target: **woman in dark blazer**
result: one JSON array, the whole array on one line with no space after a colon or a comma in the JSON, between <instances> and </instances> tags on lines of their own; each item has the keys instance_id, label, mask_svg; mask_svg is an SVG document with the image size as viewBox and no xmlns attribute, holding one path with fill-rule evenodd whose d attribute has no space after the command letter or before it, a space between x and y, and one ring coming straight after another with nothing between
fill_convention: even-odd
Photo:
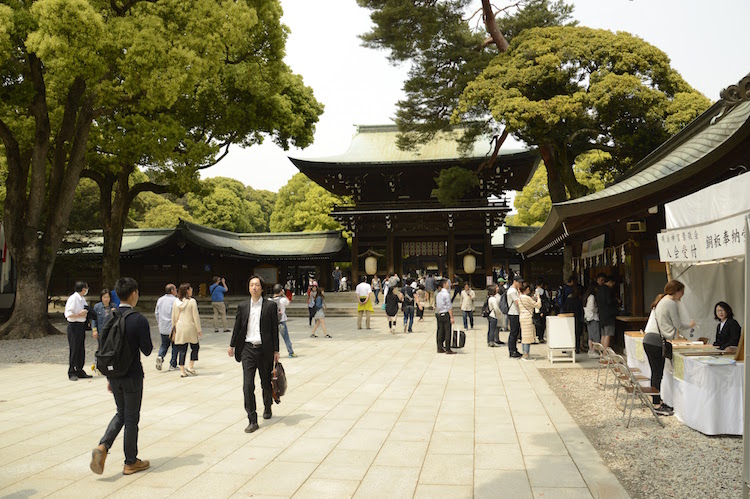
<instances>
[{"instance_id":1,"label":"woman in dark blazer","mask_svg":"<svg viewBox=\"0 0 750 499\"><path fill-rule=\"evenodd\" d=\"M715 319L720 322L717 326L716 339L713 345L723 350L730 346L738 346L741 334L741 328L739 324L733 317L733 313L731 308L727 303L722 301L715 304Z\"/></svg>"}]
</instances>

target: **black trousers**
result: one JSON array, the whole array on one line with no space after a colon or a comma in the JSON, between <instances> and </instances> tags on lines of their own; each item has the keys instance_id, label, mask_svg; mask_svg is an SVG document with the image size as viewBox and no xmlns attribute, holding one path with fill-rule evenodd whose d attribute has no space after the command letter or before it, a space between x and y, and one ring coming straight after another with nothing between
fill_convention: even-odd
<instances>
[{"instance_id":1,"label":"black trousers","mask_svg":"<svg viewBox=\"0 0 750 499\"><path fill-rule=\"evenodd\" d=\"M124 377L109 379L110 388L114 397L117 409L116 414L110 422L100 443L110 449L124 425L125 428L123 442L125 458L125 464L132 464L137 460L138 446L138 428L143 392L143 378Z\"/></svg>"},{"instance_id":2,"label":"black trousers","mask_svg":"<svg viewBox=\"0 0 750 499\"><path fill-rule=\"evenodd\" d=\"M643 346L648 359L651 370L651 386L660 390L661 380L662 382L665 360L662 354L662 347L644 343ZM654 404L660 404L660 396L653 396L652 400Z\"/></svg>"},{"instance_id":3,"label":"black trousers","mask_svg":"<svg viewBox=\"0 0 750 499\"><path fill-rule=\"evenodd\" d=\"M520 319L519 315L507 315L508 318L510 330L508 342L509 353L518 353L517 344L521 332L520 323Z\"/></svg>"},{"instance_id":4,"label":"black trousers","mask_svg":"<svg viewBox=\"0 0 750 499\"><path fill-rule=\"evenodd\" d=\"M265 408L270 408L272 404L271 372L273 368L273 357L269 358L264 358L263 352L262 348L254 348L247 343L243 349L241 358L243 370L243 383L244 405L250 422L257 422L257 409L255 395L255 376L256 370L259 372L261 384L263 401Z\"/></svg>"},{"instance_id":5,"label":"black trousers","mask_svg":"<svg viewBox=\"0 0 750 499\"><path fill-rule=\"evenodd\" d=\"M537 337L540 342L544 340L545 333L546 329L546 319L539 314L534 314L533 320L535 327Z\"/></svg>"},{"instance_id":6,"label":"black trousers","mask_svg":"<svg viewBox=\"0 0 750 499\"><path fill-rule=\"evenodd\" d=\"M451 351L451 327L450 316L448 312L440 314L436 314L437 323L436 340L438 349L443 348L447 351Z\"/></svg>"},{"instance_id":7,"label":"black trousers","mask_svg":"<svg viewBox=\"0 0 750 499\"><path fill-rule=\"evenodd\" d=\"M67 335L69 346L69 366L68 375L70 376L82 373L85 361L85 338L86 324L82 322L68 322L67 331Z\"/></svg>"},{"instance_id":8,"label":"black trousers","mask_svg":"<svg viewBox=\"0 0 750 499\"><path fill-rule=\"evenodd\" d=\"M316 309L315 307L308 307L309 321L309 325L312 325L313 317L315 313Z\"/></svg>"}]
</instances>

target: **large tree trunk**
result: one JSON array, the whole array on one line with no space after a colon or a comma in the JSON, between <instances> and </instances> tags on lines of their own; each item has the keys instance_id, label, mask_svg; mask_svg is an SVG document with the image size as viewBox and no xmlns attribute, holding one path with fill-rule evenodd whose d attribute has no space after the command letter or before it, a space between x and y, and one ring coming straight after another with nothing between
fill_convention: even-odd
<instances>
[{"instance_id":1,"label":"large tree trunk","mask_svg":"<svg viewBox=\"0 0 750 499\"><path fill-rule=\"evenodd\" d=\"M48 318L47 285L49 281L48 272L49 264L44 264L37 259L38 251L34 251L29 248L31 251L21 253L16 261L18 276L14 311L11 317L0 329L0 339L40 338L50 334L61 334L58 330L49 323Z\"/></svg>"},{"instance_id":2,"label":"large tree trunk","mask_svg":"<svg viewBox=\"0 0 750 499\"><path fill-rule=\"evenodd\" d=\"M555 149L550 144L541 144L539 149L547 171L547 183L550 196L552 203L563 202L567 200L567 193L561 177L560 164Z\"/></svg>"},{"instance_id":3,"label":"large tree trunk","mask_svg":"<svg viewBox=\"0 0 750 499\"><path fill-rule=\"evenodd\" d=\"M104 287L114 287L115 282L120 278L120 252L127 214L130 206L129 191L129 178L134 168L133 166L126 166L118 173L116 181L113 185L114 189L114 195L108 215L103 225L103 234L104 238L103 249L102 276ZM111 191L103 194L112 199Z\"/></svg>"}]
</instances>

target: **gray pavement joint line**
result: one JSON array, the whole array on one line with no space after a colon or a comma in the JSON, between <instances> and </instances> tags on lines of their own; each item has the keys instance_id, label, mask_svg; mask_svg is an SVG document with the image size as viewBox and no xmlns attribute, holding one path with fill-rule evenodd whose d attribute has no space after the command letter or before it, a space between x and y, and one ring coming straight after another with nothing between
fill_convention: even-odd
<instances>
[{"instance_id":1,"label":"gray pavement joint line","mask_svg":"<svg viewBox=\"0 0 750 499\"><path fill-rule=\"evenodd\" d=\"M596 497L593 489L593 485L589 483L581 469L575 457L571 453L565 440L560 435L560 431L554 419L549 412L545 403L538 395L536 390L534 390L534 394L544 409L545 413L549 419L554 428L556 433L565 447L567 453L580 475L582 480L586 483L588 490L592 497ZM537 366L526 366L530 369L534 369L536 372L540 381L544 383L553 394L555 398L559 399L547 382L539 373ZM525 368L523 370L524 376L531 386L531 382ZM567 413L567 410L561 402L561 406ZM588 436L587 438L584 433L584 437L588 442ZM578 425L574 420L574 424Z\"/></svg>"},{"instance_id":2,"label":"gray pavement joint line","mask_svg":"<svg viewBox=\"0 0 750 499\"><path fill-rule=\"evenodd\" d=\"M337 446L333 446L335 447L324 457L315 469L313 469L307 479L304 480L299 486L291 495L290 497L297 493L301 487L305 486L304 485L310 478L320 466L322 463L335 448ZM269 465L273 462L277 460L279 456L284 452L278 454L279 455L273 458L267 465L260 469L242 485L236 489L235 489L233 493L235 493L247 484L252 478L260 473ZM393 355L392 355L390 359L384 359L380 365L380 367L392 361L392 358L396 355L408 345L408 343L406 343ZM370 376L364 380L358 385L349 392L349 395L355 391L356 391L357 387L358 387L367 382L372 376ZM339 442L345 438L349 433L351 431L351 427L339 440ZM377 399L377 397L368 407L372 407ZM331 409L325 414L327 414L334 410L336 408L335 407ZM379 393L382 394L386 389L387 391L387 386ZM357 366L353 366L352 371L357 368ZM361 484L362 479L361 481L360 479L360 483L357 487L357 490ZM305 432L305 433L311 429L309 427ZM356 425L356 421L352 427L352 428ZM380 449L378 449L378 452L380 452ZM377 372L372 375L374 375L378 372L376 371ZM382 443L381 445L381 450L382 448ZM393 383L393 380L390 382ZM388 387L391 384L389 383ZM280 418L280 420L282 419L284 418ZM355 489L355 493L356 495L356 491ZM413 355L412 357L409 358L413 358ZM301 436L304 436L304 432L303 435ZM416 390L416 385L415 388ZM402 411L403 413L403 408ZM366 410L365 413L367 412ZM361 415L360 418L362 417ZM387 441L387 436L386 439Z\"/></svg>"},{"instance_id":3,"label":"gray pavement joint line","mask_svg":"<svg viewBox=\"0 0 750 499\"><path fill-rule=\"evenodd\" d=\"M376 454L375 458L377 458L377 456L382 449L382 447L385 443L392 432L393 430L393 426L381 445ZM427 371L426 367L420 379L415 385L413 390L412 391L412 395L416 389ZM398 378L397 374L389 383L380 393L381 394L386 391L391 384ZM412 359L417 355L418 355L424 346L419 349L416 350L413 355L412 355L408 358ZM356 488L353 495L356 495L356 491L360 488L361 484L364 479L364 476L363 479L359 481L359 483ZM403 347L397 352L396 351L396 355L403 350L408 346L408 342L401 346ZM385 364L392 361L392 359L392 358L396 356L394 354L391 358L391 359L385 360L383 364ZM378 397L367 407L372 407L376 402L379 397L378 395ZM364 381L359 385L363 384L371 378L373 376L370 376ZM399 413L399 417L404 413L405 407ZM342 441L346 436L351 430L351 428L345 435L341 437ZM371 463L368 467L369 472L369 468L373 465ZM304 484L304 482L300 485L300 489ZM430 338L428 337L423 341L426 341ZM309 475L311 476L315 471L314 469L313 472ZM352 426L353 429L356 424L356 423ZM321 459L321 464L325 459L325 457L322 461ZM317 471L317 469L320 465L319 464L316 468ZM399 418L396 418L397 422ZM372 375L375 376L373 375L378 374L376 373ZM365 477L366 475L368 473L365 473ZM330 451L333 452L333 449ZM306 483L308 481L306 480L305 480ZM367 411L365 411L366 415ZM394 422L394 426L395 428L395 424ZM421 474L421 470L420 468L420 472ZM360 418L362 417L361 415ZM335 450L335 445L334 448ZM295 493L297 492L296 490Z\"/></svg>"}]
</instances>

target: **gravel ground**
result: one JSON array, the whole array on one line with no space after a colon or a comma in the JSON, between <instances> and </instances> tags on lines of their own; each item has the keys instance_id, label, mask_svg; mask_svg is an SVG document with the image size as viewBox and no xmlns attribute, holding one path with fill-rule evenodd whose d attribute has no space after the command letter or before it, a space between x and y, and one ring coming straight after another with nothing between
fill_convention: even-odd
<instances>
[{"instance_id":1,"label":"gravel ground","mask_svg":"<svg viewBox=\"0 0 750 499\"><path fill-rule=\"evenodd\" d=\"M68 365L69 357L69 348L66 334L48 336L38 339L4 340L0 341L0 364L7 363L44 363ZM84 368L88 373L94 361L94 355L97 349L97 342L91 337L91 331L87 331L85 345L86 351ZM155 321L150 319L152 343L157 351L162 341ZM67 327L66 323L53 321L53 325L64 333ZM64 374L68 372L66 367Z\"/></svg>"},{"instance_id":2,"label":"gravel ground","mask_svg":"<svg viewBox=\"0 0 750 499\"><path fill-rule=\"evenodd\" d=\"M621 418L621 411L615 408L613 389L603 392L595 387L596 369L541 369L540 372L552 388L608 466L633 498L700 498L717 497L728 498L741 497L743 445L742 437L726 436L707 436L684 425L672 417L662 418L667 427L661 428L647 409L634 409L630 428L625 427L626 419Z\"/></svg>"}]
</instances>

